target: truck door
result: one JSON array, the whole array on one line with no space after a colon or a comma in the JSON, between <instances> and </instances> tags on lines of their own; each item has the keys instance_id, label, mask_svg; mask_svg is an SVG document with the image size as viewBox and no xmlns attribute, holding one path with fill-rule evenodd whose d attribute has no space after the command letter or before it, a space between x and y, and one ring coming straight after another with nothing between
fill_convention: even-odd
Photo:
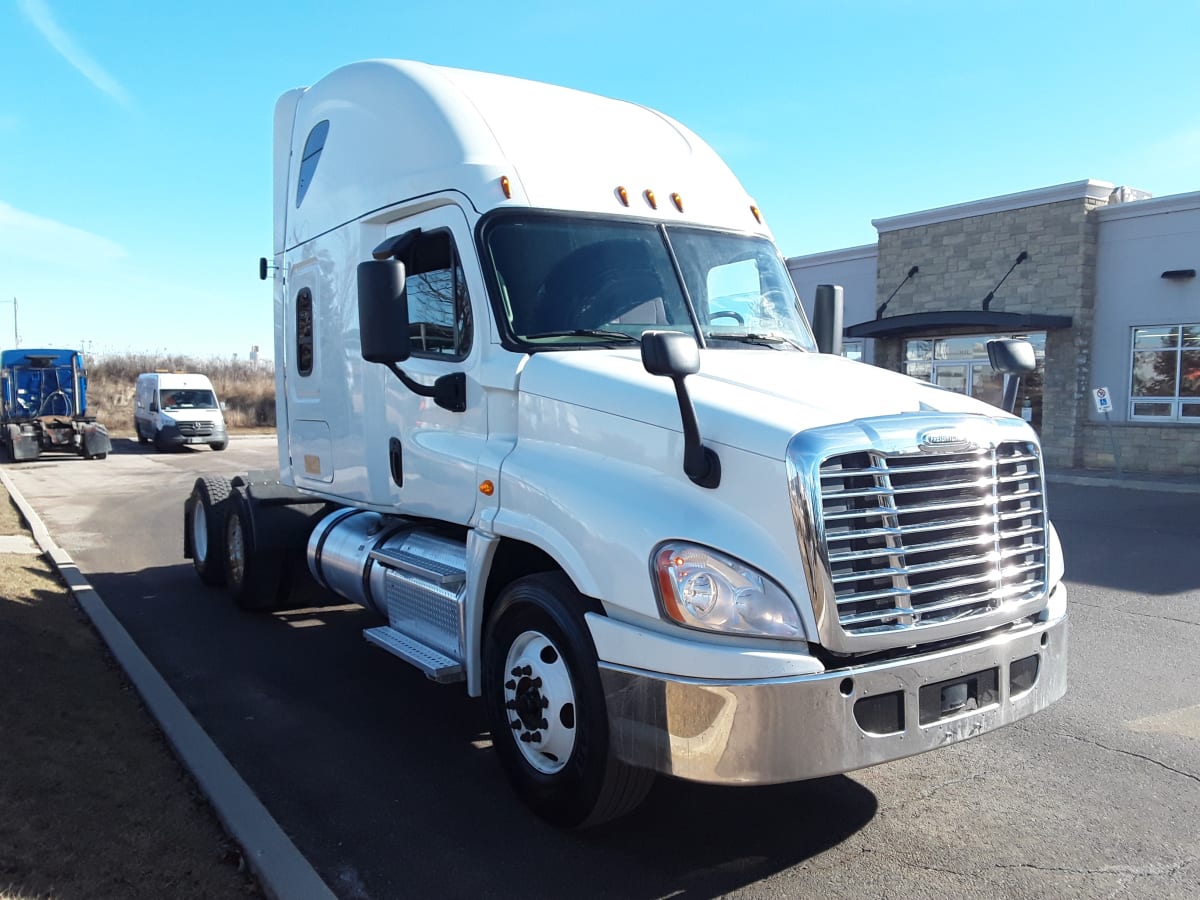
<instances>
[{"instance_id":1,"label":"truck door","mask_svg":"<svg viewBox=\"0 0 1200 900\"><path fill-rule=\"evenodd\" d=\"M420 230L400 259L405 264L412 356L400 366L413 379L428 385L444 375L462 371L466 377L466 410L458 413L439 407L432 399L416 395L388 372L384 386L384 424L369 438L368 457L373 489L382 474L392 503L406 513L462 523L470 522L478 495L476 467L487 438L487 414L485 398L477 374L488 336L486 296L467 220L459 207L444 206L389 225L387 236Z\"/></svg>"}]
</instances>

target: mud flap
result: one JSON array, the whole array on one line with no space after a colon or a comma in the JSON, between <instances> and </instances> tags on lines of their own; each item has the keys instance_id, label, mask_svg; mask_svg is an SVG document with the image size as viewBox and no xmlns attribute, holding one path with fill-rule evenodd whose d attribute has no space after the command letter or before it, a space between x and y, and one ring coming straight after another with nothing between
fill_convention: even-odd
<instances>
[{"instance_id":1,"label":"mud flap","mask_svg":"<svg viewBox=\"0 0 1200 900\"><path fill-rule=\"evenodd\" d=\"M87 459L106 456L111 450L111 442L105 426L95 423L89 423L82 426L80 437L82 455Z\"/></svg>"}]
</instances>

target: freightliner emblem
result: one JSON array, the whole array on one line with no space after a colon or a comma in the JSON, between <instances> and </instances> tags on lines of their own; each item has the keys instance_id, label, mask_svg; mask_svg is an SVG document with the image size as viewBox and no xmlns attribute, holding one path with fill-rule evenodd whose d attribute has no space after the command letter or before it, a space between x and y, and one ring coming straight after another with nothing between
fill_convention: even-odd
<instances>
[{"instance_id":1,"label":"freightliner emblem","mask_svg":"<svg viewBox=\"0 0 1200 900\"><path fill-rule=\"evenodd\" d=\"M917 435L921 451L932 452L963 452L977 449L977 444L966 436L958 432L948 429L927 430Z\"/></svg>"}]
</instances>

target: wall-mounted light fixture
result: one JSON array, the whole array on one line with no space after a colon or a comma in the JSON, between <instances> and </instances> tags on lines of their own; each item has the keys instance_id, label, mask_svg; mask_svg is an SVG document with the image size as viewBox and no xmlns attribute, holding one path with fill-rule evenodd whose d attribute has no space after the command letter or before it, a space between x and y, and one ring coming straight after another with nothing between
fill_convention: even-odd
<instances>
[{"instance_id":1,"label":"wall-mounted light fixture","mask_svg":"<svg viewBox=\"0 0 1200 900\"><path fill-rule=\"evenodd\" d=\"M1192 268L1187 269L1181 269L1169 270L1162 272L1161 277L1168 280L1184 280L1196 277L1196 269Z\"/></svg>"}]
</instances>

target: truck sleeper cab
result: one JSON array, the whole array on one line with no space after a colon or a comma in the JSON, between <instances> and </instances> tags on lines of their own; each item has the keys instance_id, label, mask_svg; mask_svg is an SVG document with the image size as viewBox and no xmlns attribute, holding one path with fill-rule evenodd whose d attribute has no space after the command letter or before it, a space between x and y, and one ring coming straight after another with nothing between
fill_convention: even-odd
<instances>
[{"instance_id":1,"label":"truck sleeper cab","mask_svg":"<svg viewBox=\"0 0 1200 900\"><path fill-rule=\"evenodd\" d=\"M307 579L380 615L363 637L442 683L460 682L487 706L495 749L518 795L543 818L568 828L597 824L636 807L656 772L717 784L766 784L844 772L963 740L1041 710L1065 692L1066 604L1061 550L1047 516L1038 438L1024 421L977 401L818 350L791 281L757 206L717 156L684 126L643 107L520 80L398 61L355 63L280 99L276 109L274 244L279 475L198 480L185 506L185 551L205 582L226 585L241 606L264 609L292 602Z\"/></svg>"}]
</instances>

